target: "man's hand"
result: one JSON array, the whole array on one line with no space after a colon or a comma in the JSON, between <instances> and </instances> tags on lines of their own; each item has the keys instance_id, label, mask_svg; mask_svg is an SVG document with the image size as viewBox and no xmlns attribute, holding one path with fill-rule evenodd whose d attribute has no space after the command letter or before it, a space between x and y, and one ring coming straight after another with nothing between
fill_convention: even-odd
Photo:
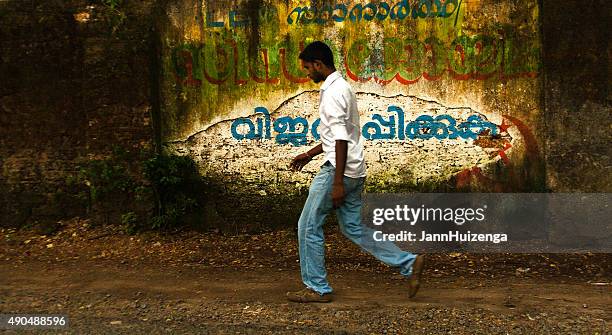
<instances>
[{"instance_id":1,"label":"man's hand","mask_svg":"<svg viewBox=\"0 0 612 335\"><path fill-rule=\"evenodd\" d=\"M312 157L307 153L302 153L294 158L290 164L290 166L291 170L295 171L299 171L307 164L312 160Z\"/></svg>"},{"instance_id":2,"label":"man's hand","mask_svg":"<svg viewBox=\"0 0 612 335\"><path fill-rule=\"evenodd\" d=\"M333 208L335 209L340 207L344 201L345 195L344 185L341 183L334 183L332 188L332 192L331 197L332 195Z\"/></svg>"}]
</instances>

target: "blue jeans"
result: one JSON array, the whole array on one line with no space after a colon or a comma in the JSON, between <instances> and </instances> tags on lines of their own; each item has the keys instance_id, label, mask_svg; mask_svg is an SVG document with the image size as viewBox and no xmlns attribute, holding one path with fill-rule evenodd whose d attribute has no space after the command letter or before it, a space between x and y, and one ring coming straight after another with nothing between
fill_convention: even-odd
<instances>
[{"instance_id":1,"label":"blue jeans","mask_svg":"<svg viewBox=\"0 0 612 335\"><path fill-rule=\"evenodd\" d=\"M312 181L307 199L301 214L298 225L298 237L301 274L303 282L307 287L321 294L329 293L333 291L326 278L327 274L325 270L323 225L326 217L333 209L331 194L335 169L330 163L326 163ZM411 276L412 268L416 255L402 250L392 242L379 242L373 243L372 234L361 225L361 199L365 178L351 178L344 176L345 198L343 204L335 211L341 231L345 236L378 259L386 264L399 268L402 275Z\"/></svg>"}]
</instances>

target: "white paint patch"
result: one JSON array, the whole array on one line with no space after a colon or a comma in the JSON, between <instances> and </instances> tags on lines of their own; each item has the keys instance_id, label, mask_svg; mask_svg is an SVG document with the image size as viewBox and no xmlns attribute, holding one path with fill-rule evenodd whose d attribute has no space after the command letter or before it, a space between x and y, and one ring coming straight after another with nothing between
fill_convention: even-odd
<instances>
[{"instance_id":1,"label":"white paint patch","mask_svg":"<svg viewBox=\"0 0 612 335\"><path fill-rule=\"evenodd\" d=\"M205 130L190 136L188 140L168 143L169 147L179 153L191 155L198 163L203 173L230 181L240 180L272 192L283 188L288 185L299 186L307 185L322 163L322 155L305 167L302 173L289 171L288 166L294 156L317 144L309 131L307 146L296 147L290 144L281 145L276 143L275 130L271 129L271 139L250 139L237 140L232 135L232 123L236 120L226 120L213 125ZM506 143L514 146L515 139L506 132L494 139L490 138L490 146L471 139L417 139L365 140L365 154L370 182L401 183L411 183L430 180L437 181L447 180L454 174L466 169L476 166L484 168L500 159L498 152ZM388 112L389 105L400 107L405 112L405 123L415 120L419 115L449 115L459 123L466 121L470 115L478 115L484 120L490 120L486 114L479 113L469 108L450 108L433 101L428 101L415 97L402 95L386 97L370 93L357 93L361 124L371 121L374 114L379 114L386 119L397 114ZM318 117L318 107L319 93L315 91L308 91L288 100L274 111L270 111L271 116L270 124L280 117L289 116L306 118L310 126ZM263 119L262 114L254 114L248 117L257 126L257 119ZM241 134L246 133L246 126L236 127Z\"/></svg>"}]
</instances>

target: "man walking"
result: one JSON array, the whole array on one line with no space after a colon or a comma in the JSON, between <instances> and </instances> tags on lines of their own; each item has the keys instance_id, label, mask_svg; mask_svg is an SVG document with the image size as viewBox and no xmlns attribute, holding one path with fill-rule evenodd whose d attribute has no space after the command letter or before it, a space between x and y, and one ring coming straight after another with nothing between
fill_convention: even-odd
<instances>
[{"instance_id":1,"label":"man walking","mask_svg":"<svg viewBox=\"0 0 612 335\"><path fill-rule=\"evenodd\" d=\"M327 215L335 209L342 233L348 238L385 263L399 268L402 275L408 277L409 297L415 296L419 288L421 274L423 267L423 255L418 256L401 250L391 242L381 247L367 247L362 237L361 216L361 194L363 189L366 173L361 132L356 97L350 86L335 68L332 51L325 43L317 41L308 45L299 55L303 68L308 72L308 77L316 83L321 83L319 111L321 120L318 130L322 142L306 152L295 157L291 163L291 169L299 171L317 155L324 154L324 163L312 182L309 190L309 194L299 220L298 229L299 254L302 280L306 287L301 291L287 293L287 299L296 302L330 302L332 289L326 279L323 224Z\"/></svg>"}]
</instances>

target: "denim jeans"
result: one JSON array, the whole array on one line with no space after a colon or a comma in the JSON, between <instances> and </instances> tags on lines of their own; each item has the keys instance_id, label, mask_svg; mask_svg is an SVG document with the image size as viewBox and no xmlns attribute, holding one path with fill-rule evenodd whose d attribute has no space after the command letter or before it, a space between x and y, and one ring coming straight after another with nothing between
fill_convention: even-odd
<instances>
[{"instance_id":1,"label":"denim jeans","mask_svg":"<svg viewBox=\"0 0 612 335\"><path fill-rule=\"evenodd\" d=\"M307 287L321 294L329 293L333 291L326 278L327 274L325 270L323 225L326 217L333 209L331 194L334 177L335 169L330 163L326 163L312 181L307 199L301 214L298 225L298 237L301 274L303 282ZM351 178L344 176L345 198L343 204L335 210L341 231L345 236L378 259L386 264L399 268L402 275L411 276L412 268L416 255L402 250L392 242L373 242L371 233L361 225L361 199L365 178Z\"/></svg>"}]
</instances>

